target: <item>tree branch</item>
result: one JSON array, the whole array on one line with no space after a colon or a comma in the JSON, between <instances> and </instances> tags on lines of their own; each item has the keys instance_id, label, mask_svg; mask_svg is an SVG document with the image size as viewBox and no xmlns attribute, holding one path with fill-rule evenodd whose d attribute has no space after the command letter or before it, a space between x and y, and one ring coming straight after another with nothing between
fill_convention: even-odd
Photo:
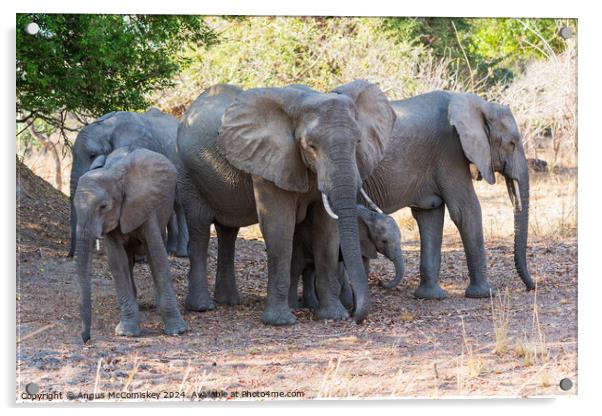
<instances>
[{"instance_id":1,"label":"tree branch","mask_svg":"<svg viewBox=\"0 0 602 416\"><path fill-rule=\"evenodd\" d=\"M30 126L30 130L33 135L36 139L41 142L45 149L51 153L55 163L55 180L57 189L61 190L62 186L62 182L61 161L58 152L54 143L50 141L48 137L42 133L36 130L32 123Z\"/></svg>"}]
</instances>

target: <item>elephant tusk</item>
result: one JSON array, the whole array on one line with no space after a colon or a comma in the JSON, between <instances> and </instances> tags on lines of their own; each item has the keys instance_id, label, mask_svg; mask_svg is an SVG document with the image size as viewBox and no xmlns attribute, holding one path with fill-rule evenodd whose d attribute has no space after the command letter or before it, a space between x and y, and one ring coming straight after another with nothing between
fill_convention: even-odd
<instances>
[{"instance_id":1,"label":"elephant tusk","mask_svg":"<svg viewBox=\"0 0 602 416\"><path fill-rule=\"evenodd\" d=\"M360 192L363 197L366 201L369 206L375 211L381 214L384 212L370 199L370 198L363 188L364 187L360 187Z\"/></svg>"},{"instance_id":2,"label":"elephant tusk","mask_svg":"<svg viewBox=\"0 0 602 416\"><path fill-rule=\"evenodd\" d=\"M96 239L95 242L96 246L94 247L96 247L96 251L99 251L100 249L100 239Z\"/></svg>"},{"instance_id":3,"label":"elephant tusk","mask_svg":"<svg viewBox=\"0 0 602 416\"><path fill-rule=\"evenodd\" d=\"M336 215L330 206L329 201L328 203L328 198L325 193L322 192L322 199L324 207L329 216L336 220L338 220L339 217Z\"/></svg>"},{"instance_id":4,"label":"elephant tusk","mask_svg":"<svg viewBox=\"0 0 602 416\"><path fill-rule=\"evenodd\" d=\"M515 195L515 203L518 210L520 213L522 210L522 203L521 199L519 183L516 179L513 179L513 183Z\"/></svg>"}]
</instances>

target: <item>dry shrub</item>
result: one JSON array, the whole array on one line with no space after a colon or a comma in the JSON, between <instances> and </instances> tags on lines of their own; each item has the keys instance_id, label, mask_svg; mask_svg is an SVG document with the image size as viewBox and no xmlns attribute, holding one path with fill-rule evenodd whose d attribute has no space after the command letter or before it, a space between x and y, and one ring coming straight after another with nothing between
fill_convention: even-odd
<instances>
[{"instance_id":1,"label":"dry shrub","mask_svg":"<svg viewBox=\"0 0 602 416\"><path fill-rule=\"evenodd\" d=\"M577 49L575 40L569 40L565 51L558 55L551 54L547 60L531 62L527 67L525 73L518 77L505 89L490 90L488 97L503 104L509 105L518 123L529 157L543 158L552 164L552 168L561 165L567 167L576 167L577 142Z\"/></svg>"},{"instance_id":2,"label":"dry shrub","mask_svg":"<svg viewBox=\"0 0 602 416\"><path fill-rule=\"evenodd\" d=\"M491 296L491 305L492 321L494 329L495 340L495 344L493 352L498 355L505 353L508 348L508 332L509 328L511 307L510 306L509 290L508 288L500 295L496 297Z\"/></svg>"}]
</instances>

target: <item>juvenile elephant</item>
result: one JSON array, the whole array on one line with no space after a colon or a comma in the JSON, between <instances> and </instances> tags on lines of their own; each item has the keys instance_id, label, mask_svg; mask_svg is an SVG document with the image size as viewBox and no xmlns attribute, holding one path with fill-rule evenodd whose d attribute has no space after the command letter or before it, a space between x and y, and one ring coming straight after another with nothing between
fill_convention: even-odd
<instances>
[{"instance_id":1,"label":"juvenile elephant","mask_svg":"<svg viewBox=\"0 0 602 416\"><path fill-rule=\"evenodd\" d=\"M91 252L97 239L104 237L109 264L115 285L120 309L120 321L115 330L117 335L136 336L140 334L139 312L133 275L134 255L142 250L147 253L155 285L157 306L165 326L165 333L173 335L185 332L188 327L179 312L171 278L167 254L162 237L162 229L167 225L174 203L177 170L166 157L145 149L140 149L129 152L123 147L110 154L104 167L92 170L81 176L74 198L74 205L77 215L77 233L76 252L77 268L81 292L80 309L83 325L82 338L84 342L90 340L91 314L91 284L90 280Z\"/></svg>"},{"instance_id":2,"label":"juvenile elephant","mask_svg":"<svg viewBox=\"0 0 602 416\"><path fill-rule=\"evenodd\" d=\"M392 288L398 285L403 277L403 260L401 246L401 234L397 224L393 218L381 212L377 212L362 205L357 205L360 245L366 276L369 272L369 260L377 258L378 252L388 258L395 265L395 278L388 282L380 282L383 287ZM291 282L289 298L289 304L292 309L300 307L297 295L299 276L303 275L303 306L313 309L318 308L319 302L316 292L314 258L311 235L312 223L311 211L309 211L304 222L296 226L293 247L293 262L291 266ZM343 264L339 264L340 295L343 305L350 309L353 305L352 294L348 284L348 280Z\"/></svg>"},{"instance_id":3,"label":"juvenile elephant","mask_svg":"<svg viewBox=\"0 0 602 416\"><path fill-rule=\"evenodd\" d=\"M198 97L182 119L178 131L178 148L183 167L178 176L190 232L190 254L189 293L185 304L191 310L205 310L213 307L207 288L206 261L210 225L215 222L218 235L218 274L216 278L215 298L222 303L240 303L234 276L234 246L238 228L259 222L266 244L268 260L268 285L267 302L262 317L264 323L275 325L293 324L296 320L288 305L291 258L295 225L304 220L308 206L314 206L314 246L320 254L315 260L318 279L316 284L321 303L315 314L322 319L346 319L349 315L333 289L338 286L339 245L354 295L354 320L362 322L369 310L369 292L359 242L356 203L361 184L382 158L390 137L395 115L387 99L377 86L364 81L354 81L327 95L305 88L257 88L246 91L225 84L212 87Z\"/></svg>"},{"instance_id":4,"label":"juvenile elephant","mask_svg":"<svg viewBox=\"0 0 602 416\"><path fill-rule=\"evenodd\" d=\"M445 205L458 229L464 246L470 279L465 295L472 298L488 297L495 292L487 280L487 265L484 245L480 204L473 186L470 164L474 164L478 173L476 179L484 179L493 185L496 171L504 176L510 198L514 206L514 224L515 228L514 259L517 271L528 291L535 288L527 268L526 256L529 202L529 176L525 154L516 122L509 107L486 101L472 94L436 91L411 98L392 102L397 118L391 142L382 161L364 183L367 193L385 212L390 213L409 206L418 224L421 242L420 285L414 293L417 298L444 298L447 294L438 284Z\"/></svg>"},{"instance_id":5,"label":"juvenile elephant","mask_svg":"<svg viewBox=\"0 0 602 416\"><path fill-rule=\"evenodd\" d=\"M142 114L122 111L108 113L83 128L77 136L72 149L73 162L71 171L70 190L71 214L71 242L69 256L73 256L75 249L77 216L72 202L77 189L79 178L88 171L103 166L107 157L113 150L123 147L127 147L131 149L145 148L164 155L177 167L178 160L176 156L176 140L178 121L173 117L154 108ZM168 239L167 244L168 252L182 257L187 255L188 233L183 209L176 194L172 217L168 226Z\"/></svg>"}]
</instances>

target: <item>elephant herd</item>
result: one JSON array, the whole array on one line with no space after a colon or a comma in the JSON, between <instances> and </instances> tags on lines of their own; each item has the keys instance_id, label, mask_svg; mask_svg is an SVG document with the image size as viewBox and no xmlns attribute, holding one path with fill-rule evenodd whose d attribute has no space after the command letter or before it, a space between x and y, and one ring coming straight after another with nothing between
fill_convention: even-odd
<instances>
[{"instance_id":1,"label":"elephant herd","mask_svg":"<svg viewBox=\"0 0 602 416\"><path fill-rule=\"evenodd\" d=\"M241 303L234 270L235 244L239 228L258 223L266 244L268 273L267 296L261 320L268 325L293 325L297 319L290 309L300 307L297 291L300 276L303 282L303 306L311 308L318 319L353 319L358 323L365 319L371 306L368 280L369 260L381 253L395 264L395 277L383 286L394 287L404 276L400 232L390 213L409 206L421 233L420 284L414 293L416 298L441 299L447 295L438 283L445 207L459 230L466 255L470 280L465 297L490 297L496 290L488 283L480 204L473 186L473 179L495 183L497 172L504 177L514 209L514 257L516 268L528 291L535 287L526 265L529 199L529 178L525 154L516 122L509 108L467 93L436 91L397 101L390 101L376 85L359 79L325 93L301 85L243 90L223 83L206 89L192 104L180 121L155 109L143 113L111 112L83 128L74 143L71 182L71 251L76 257L81 293L80 306L84 343L90 338L91 316L90 267L94 242L103 237L120 307L119 335L134 336L140 333L136 288L132 273L137 255L147 255L156 290L156 303L168 334L180 334L188 328L179 311L169 269L168 254L189 257L188 290L184 306L191 311L213 310L215 302L233 305ZM218 242L217 269L213 297L208 290L207 261L211 225L215 226Z\"/></svg>"}]
</instances>

